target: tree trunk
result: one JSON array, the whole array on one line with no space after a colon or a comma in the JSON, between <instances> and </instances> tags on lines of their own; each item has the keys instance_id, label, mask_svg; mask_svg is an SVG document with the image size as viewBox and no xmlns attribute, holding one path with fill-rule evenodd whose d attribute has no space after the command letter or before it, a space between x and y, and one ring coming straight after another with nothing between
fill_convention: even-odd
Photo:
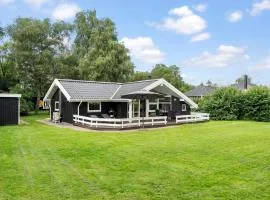
<instances>
[{"instance_id":1,"label":"tree trunk","mask_svg":"<svg viewBox=\"0 0 270 200\"><path fill-rule=\"evenodd\" d=\"M37 97L35 108L35 113L38 114L39 110L39 104L41 97L40 96L40 92L38 92Z\"/></svg>"}]
</instances>

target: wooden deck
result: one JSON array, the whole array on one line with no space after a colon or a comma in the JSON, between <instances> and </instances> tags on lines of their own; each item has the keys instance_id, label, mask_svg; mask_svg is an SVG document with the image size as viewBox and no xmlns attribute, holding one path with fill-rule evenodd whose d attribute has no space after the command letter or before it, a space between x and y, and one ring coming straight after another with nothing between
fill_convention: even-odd
<instances>
[{"instance_id":1,"label":"wooden deck","mask_svg":"<svg viewBox=\"0 0 270 200\"><path fill-rule=\"evenodd\" d=\"M84 116L76 115L73 116L74 125L78 126L85 127L95 130L124 130L144 128L154 128L158 127L171 126L188 123L195 123L200 122L209 121L209 114L205 113L193 113L190 115L182 115L176 116L176 119L172 120L167 120L169 119L165 116L152 117L142 118L133 118L117 119L111 118L107 119L103 118L92 118Z\"/></svg>"}]
</instances>

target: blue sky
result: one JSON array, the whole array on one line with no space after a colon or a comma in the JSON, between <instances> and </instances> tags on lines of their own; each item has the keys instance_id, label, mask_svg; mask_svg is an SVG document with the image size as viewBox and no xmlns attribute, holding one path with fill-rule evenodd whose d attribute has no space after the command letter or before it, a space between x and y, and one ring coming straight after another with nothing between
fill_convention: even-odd
<instances>
[{"instance_id":1,"label":"blue sky","mask_svg":"<svg viewBox=\"0 0 270 200\"><path fill-rule=\"evenodd\" d=\"M151 70L154 64L158 62L164 63L170 65L175 64L179 66L183 75L185 80L193 84L199 84L208 80L222 84L228 84L232 82L241 75L246 73L250 75L255 83L270 85L270 30L269 26L270 18L270 0L232 0L222 1L210 0L194 1L174 0L139 0L135 1L119 0L108 1L102 0L67 0L63 1L49 0L0 0L0 21L1 25L6 25L10 23L18 16L24 17L43 18L48 17L54 20L59 20L72 21L76 12L80 10L91 9L96 9L98 17L109 17L116 23L119 39L129 48L137 70Z\"/></svg>"}]
</instances>

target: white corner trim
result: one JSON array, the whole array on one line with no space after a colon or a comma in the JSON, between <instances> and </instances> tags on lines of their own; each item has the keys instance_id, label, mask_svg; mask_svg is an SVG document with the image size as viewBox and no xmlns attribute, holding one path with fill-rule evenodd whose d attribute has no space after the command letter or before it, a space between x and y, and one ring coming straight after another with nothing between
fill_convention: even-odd
<instances>
[{"instance_id":1,"label":"white corner trim","mask_svg":"<svg viewBox=\"0 0 270 200\"><path fill-rule=\"evenodd\" d=\"M148 91L149 91L153 89L162 84L162 79L158 79L158 80L144 88L142 89Z\"/></svg>"},{"instance_id":2,"label":"white corner trim","mask_svg":"<svg viewBox=\"0 0 270 200\"><path fill-rule=\"evenodd\" d=\"M20 98L18 98L18 125L20 125L20 107L21 103L20 102Z\"/></svg>"},{"instance_id":3,"label":"white corner trim","mask_svg":"<svg viewBox=\"0 0 270 200\"><path fill-rule=\"evenodd\" d=\"M120 85L115 92L111 97L110 99L114 99L113 98L122 86L123 85Z\"/></svg>"},{"instance_id":4,"label":"white corner trim","mask_svg":"<svg viewBox=\"0 0 270 200\"><path fill-rule=\"evenodd\" d=\"M0 97L7 98L21 98L21 94L14 94L4 93L0 93Z\"/></svg>"},{"instance_id":5,"label":"white corner trim","mask_svg":"<svg viewBox=\"0 0 270 200\"><path fill-rule=\"evenodd\" d=\"M133 100L127 99L71 99L70 102L82 102L80 101L85 102L129 102Z\"/></svg>"},{"instance_id":6,"label":"white corner trim","mask_svg":"<svg viewBox=\"0 0 270 200\"><path fill-rule=\"evenodd\" d=\"M166 86L170 89L177 94L178 94L179 97L182 98L190 105L194 108L198 108L198 105L192 100L176 88L164 79L162 78L150 85L143 89L149 91L155 88L160 85L164 84Z\"/></svg>"},{"instance_id":7,"label":"white corner trim","mask_svg":"<svg viewBox=\"0 0 270 200\"><path fill-rule=\"evenodd\" d=\"M57 86L61 91L67 99L69 102L71 98L69 94L68 93L61 84L58 79L55 79L51 85L44 98L44 101L47 101L48 97L52 91L55 86Z\"/></svg>"},{"instance_id":8,"label":"white corner trim","mask_svg":"<svg viewBox=\"0 0 270 200\"><path fill-rule=\"evenodd\" d=\"M57 78L56 81L57 79L56 84L59 88L63 94L64 94L68 101L70 101L71 98L69 94L68 93L61 84Z\"/></svg>"},{"instance_id":9,"label":"white corner trim","mask_svg":"<svg viewBox=\"0 0 270 200\"><path fill-rule=\"evenodd\" d=\"M43 100L46 101L47 101L49 95L56 84L57 79L55 79L51 85L45 96Z\"/></svg>"}]
</instances>

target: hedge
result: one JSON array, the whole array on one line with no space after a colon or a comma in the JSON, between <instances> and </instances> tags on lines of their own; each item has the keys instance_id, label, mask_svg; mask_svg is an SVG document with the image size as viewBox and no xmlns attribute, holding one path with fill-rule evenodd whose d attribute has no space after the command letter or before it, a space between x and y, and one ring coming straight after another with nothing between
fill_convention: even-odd
<instances>
[{"instance_id":1,"label":"hedge","mask_svg":"<svg viewBox=\"0 0 270 200\"><path fill-rule=\"evenodd\" d=\"M217 90L212 94L204 98L199 102L199 106L201 111L210 113L211 119L218 120L245 120L266 121L270 121L270 89L266 87L258 86L260 87L254 87L246 91L240 91L234 88L228 87L224 87Z\"/></svg>"}]
</instances>

